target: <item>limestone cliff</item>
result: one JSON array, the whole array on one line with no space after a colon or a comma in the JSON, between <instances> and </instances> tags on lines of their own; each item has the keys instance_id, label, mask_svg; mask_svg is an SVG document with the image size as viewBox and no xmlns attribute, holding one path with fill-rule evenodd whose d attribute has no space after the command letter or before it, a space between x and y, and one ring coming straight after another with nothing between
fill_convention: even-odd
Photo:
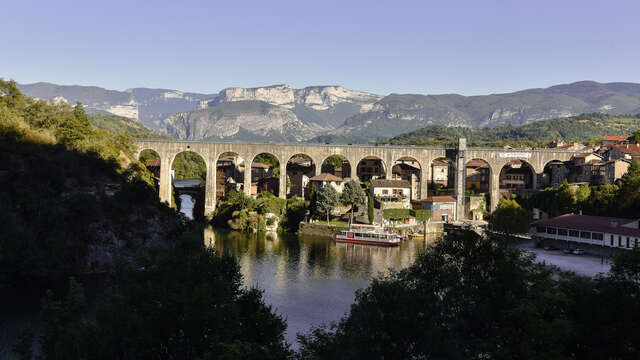
<instances>
[{"instance_id":1,"label":"limestone cliff","mask_svg":"<svg viewBox=\"0 0 640 360\"><path fill-rule=\"evenodd\" d=\"M191 140L235 138L241 140L254 140L279 134L282 139L292 141L306 140L311 134L315 134L317 129L312 126L308 126L299 120L294 113L283 107L273 105L260 101L253 101L243 100L194 111L183 112L172 115L164 121L165 126L161 131L175 138ZM242 138L238 138L241 134Z\"/></svg>"},{"instance_id":2,"label":"limestone cliff","mask_svg":"<svg viewBox=\"0 0 640 360\"><path fill-rule=\"evenodd\" d=\"M540 89L531 89L511 93L474 96L465 96L454 94L434 95L392 94L384 97L364 92L350 90L340 86L314 86L296 89L288 85L279 85L251 88L227 88L216 94L188 93L174 90L137 88L121 92L88 86L63 86L45 83L18 86L27 95L43 99L73 103L80 101L91 111L106 112L131 118L150 128L178 138L201 139L212 137L223 139L258 139L269 141L296 139L306 140L320 135L355 136L365 139L392 136L431 125L450 125L476 127L490 127L508 125L517 126L543 120L589 112L603 112L615 114L640 112L640 84L626 83L598 83L590 80ZM270 105L262 110L245 106L248 101Z\"/></svg>"}]
</instances>

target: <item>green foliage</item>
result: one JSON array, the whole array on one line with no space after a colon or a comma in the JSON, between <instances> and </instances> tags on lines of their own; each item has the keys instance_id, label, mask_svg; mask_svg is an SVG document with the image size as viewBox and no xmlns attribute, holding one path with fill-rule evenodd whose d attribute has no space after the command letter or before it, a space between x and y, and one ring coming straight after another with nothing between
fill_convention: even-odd
<instances>
[{"instance_id":1,"label":"green foliage","mask_svg":"<svg viewBox=\"0 0 640 360\"><path fill-rule=\"evenodd\" d=\"M125 255L139 250L141 239L148 239L148 228L158 227L157 220L165 226L157 231L163 233L178 229L182 220L175 217L174 213L158 202L157 194L152 187L151 175L139 162L131 161L132 137L122 134L114 135L102 130L92 128L80 103L73 108L64 104L53 104L24 97L17 89L14 82L0 81L0 111L0 174L12 174L0 177L0 215L4 220L0 227L0 288L26 286L33 287L80 272L97 271L100 264L86 264L85 256L90 245L102 246L105 237L126 245L118 251Z\"/></svg>"},{"instance_id":2,"label":"green foliage","mask_svg":"<svg viewBox=\"0 0 640 360\"><path fill-rule=\"evenodd\" d=\"M229 226L229 222L234 216L234 212L244 210L249 211L253 210L256 202L253 198L244 194L244 192L232 190L226 195L226 200L218 203L213 217L213 222L220 226ZM242 229L246 228L246 221L243 226Z\"/></svg>"},{"instance_id":3,"label":"green foliage","mask_svg":"<svg viewBox=\"0 0 640 360\"><path fill-rule=\"evenodd\" d=\"M295 197L287 199L287 204L285 216L284 220L282 222L282 227L292 234L298 231L300 224L305 218L309 206L309 202L301 198Z\"/></svg>"},{"instance_id":4,"label":"green foliage","mask_svg":"<svg viewBox=\"0 0 640 360\"><path fill-rule=\"evenodd\" d=\"M501 147L505 145L528 147L542 147L557 139L561 139L567 142L576 141L588 142L598 140L607 135L627 135L640 129L640 115L613 115L598 113L585 113L577 116L541 121L521 126L504 126L480 129L465 127L452 127L441 125L427 127L394 137L387 142L400 145L407 144L430 146L434 145L455 146L459 137L465 137L469 146L484 146Z\"/></svg>"},{"instance_id":5,"label":"green foliage","mask_svg":"<svg viewBox=\"0 0 640 360\"><path fill-rule=\"evenodd\" d=\"M334 170L342 167L343 159L344 161L345 157L341 155L331 155L324 160L324 163L330 165Z\"/></svg>"},{"instance_id":6,"label":"green foliage","mask_svg":"<svg viewBox=\"0 0 640 360\"><path fill-rule=\"evenodd\" d=\"M384 209L383 212L383 216L385 219L394 220L398 220L407 218L412 215L411 214L411 210L409 209Z\"/></svg>"},{"instance_id":7,"label":"green foliage","mask_svg":"<svg viewBox=\"0 0 640 360\"><path fill-rule=\"evenodd\" d=\"M419 210L415 210L414 215L416 219L416 221L429 221L431 217L431 210L425 210L421 209Z\"/></svg>"},{"instance_id":8,"label":"green foliage","mask_svg":"<svg viewBox=\"0 0 640 360\"><path fill-rule=\"evenodd\" d=\"M523 208L514 200L501 200L494 211L490 215L488 220L490 230L508 234L519 234L528 232L530 227L530 216L527 210Z\"/></svg>"},{"instance_id":9,"label":"green foliage","mask_svg":"<svg viewBox=\"0 0 640 360\"><path fill-rule=\"evenodd\" d=\"M557 188L549 188L539 191L530 198L520 200L527 209L538 208L554 216L572 212L576 213L581 211L585 214L599 216L617 216L627 218L635 218L640 217L640 164L634 160L623 178L615 184L592 186L582 185L576 188L565 182Z\"/></svg>"},{"instance_id":10,"label":"green foliage","mask_svg":"<svg viewBox=\"0 0 640 360\"><path fill-rule=\"evenodd\" d=\"M44 311L46 318L42 349L43 359L151 359L171 358L194 359L231 359L236 358L285 359L291 357L291 352L284 339L285 321L264 303L260 290L243 288L239 266L234 258L217 255L214 250L202 248L200 239L186 241L153 257L143 257L138 264L122 263L111 277L110 286L92 317L86 316L81 287L73 283L65 301L54 301L49 295Z\"/></svg>"},{"instance_id":11,"label":"green foliage","mask_svg":"<svg viewBox=\"0 0 640 360\"><path fill-rule=\"evenodd\" d=\"M638 254L630 254L621 277L614 273L593 279L557 272L536 262L533 256L516 249L502 247L497 240L481 238L470 232L452 232L419 255L413 265L406 269L388 273L373 280L367 288L358 292L348 315L335 324L317 327L299 337L300 344L299 357L306 359L481 359L631 359L637 357L637 346L640 336L637 331L640 318L640 284L635 279L640 261Z\"/></svg>"},{"instance_id":12,"label":"green foliage","mask_svg":"<svg viewBox=\"0 0 640 360\"><path fill-rule=\"evenodd\" d=\"M374 211L374 202L373 197L370 191L367 191L368 207L368 219L370 224L373 224L375 216Z\"/></svg>"},{"instance_id":13,"label":"green foliage","mask_svg":"<svg viewBox=\"0 0 640 360\"><path fill-rule=\"evenodd\" d=\"M322 216L326 216L327 224L329 224L330 218L330 213L333 208L339 205L340 200L340 196L334 187L329 185L318 187L314 198L315 202L314 210L316 211L315 215Z\"/></svg>"},{"instance_id":14,"label":"green foliage","mask_svg":"<svg viewBox=\"0 0 640 360\"><path fill-rule=\"evenodd\" d=\"M640 248L635 247L630 251L622 251L617 253L615 257L613 266L611 268L611 275L618 280L640 284Z\"/></svg>"},{"instance_id":15,"label":"green foliage","mask_svg":"<svg viewBox=\"0 0 640 360\"><path fill-rule=\"evenodd\" d=\"M185 151L177 154L172 164L172 168L175 172L174 177L177 180L198 180L205 181L207 168L205 163L201 156L194 152L190 151Z\"/></svg>"},{"instance_id":16,"label":"green foliage","mask_svg":"<svg viewBox=\"0 0 640 360\"><path fill-rule=\"evenodd\" d=\"M349 314L333 327L318 328L299 338L301 345L300 352L303 358L333 358L337 359L366 358L400 358L471 359L475 358L518 359L551 358L561 350L570 330L567 321L555 314L557 307L563 304L563 298L548 296L552 289L550 272L516 250L509 250L498 247L491 241L482 240L469 233L462 235L450 235L436 243L417 258L415 263L407 269L374 279L369 287L358 292Z\"/></svg>"},{"instance_id":17,"label":"green foliage","mask_svg":"<svg viewBox=\"0 0 640 360\"><path fill-rule=\"evenodd\" d=\"M277 178L279 178L280 172L280 165L278 160L277 157L272 154L268 153L260 153L254 157L253 162L261 163L269 166L273 171L273 176Z\"/></svg>"},{"instance_id":18,"label":"green foliage","mask_svg":"<svg viewBox=\"0 0 640 360\"><path fill-rule=\"evenodd\" d=\"M167 136L163 136L128 118L120 116L108 114L89 114L88 119L94 127L105 130L110 133L115 134L120 134L124 133L136 138L170 138Z\"/></svg>"},{"instance_id":19,"label":"green foliage","mask_svg":"<svg viewBox=\"0 0 640 360\"><path fill-rule=\"evenodd\" d=\"M362 188L355 180L351 180L345 184L340 198L341 203L345 205L350 207L350 223L353 223L353 216L354 208L361 205L365 203L366 196Z\"/></svg>"},{"instance_id":20,"label":"green foliage","mask_svg":"<svg viewBox=\"0 0 640 360\"><path fill-rule=\"evenodd\" d=\"M154 160L159 158L159 154L153 150L147 149L146 149L141 152L139 156L139 160L141 163L146 165L150 162Z\"/></svg>"},{"instance_id":21,"label":"green foliage","mask_svg":"<svg viewBox=\"0 0 640 360\"><path fill-rule=\"evenodd\" d=\"M254 207L260 214L273 213L279 216L284 215L286 207L287 201L286 199L282 199L274 195L269 192L262 192L256 200Z\"/></svg>"}]
</instances>

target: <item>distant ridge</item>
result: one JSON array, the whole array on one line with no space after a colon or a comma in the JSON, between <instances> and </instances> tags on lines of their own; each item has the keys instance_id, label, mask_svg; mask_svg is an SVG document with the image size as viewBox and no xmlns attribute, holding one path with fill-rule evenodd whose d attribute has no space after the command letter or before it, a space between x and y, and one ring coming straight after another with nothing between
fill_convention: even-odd
<instances>
[{"instance_id":1,"label":"distant ridge","mask_svg":"<svg viewBox=\"0 0 640 360\"><path fill-rule=\"evenodd\" d=\"M125 91L109 90L92 86L65 86L47 83L18 85L26 95L43 99L73 103L79 101L86 105L89 112L108 113L133 119L156 131L176 138L197 140L209 138L243 141L259 139L263 141L308 141L315 137L350 139L378 139L391 137L433 125L455 126L476 128L508 125L519 126L543 120L573 116L584 113L598 112L612 114L640 113L640 84L623 82L601 83L590 81L581 81L573 83L507 93L473 96L464 96L456 94L432 95L408 94L392 94L385 96L350 90L338 85L324 86L310 86L297 90L285 84L251 88L226 88L215 94L190 93L167 89L136 88Z\"/></svg>"}]
</instances>

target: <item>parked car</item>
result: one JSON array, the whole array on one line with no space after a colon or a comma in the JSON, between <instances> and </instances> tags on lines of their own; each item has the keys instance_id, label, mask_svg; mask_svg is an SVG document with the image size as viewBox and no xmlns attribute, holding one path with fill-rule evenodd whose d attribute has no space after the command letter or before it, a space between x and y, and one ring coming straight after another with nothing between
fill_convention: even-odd
<instances>
[{"instance_id":1,"label":"parked car","mask_svg":"<svg viewBox=\"0 0 640 360\"><path fill-rule=\"evenodd\" d=\"M542 249L551 251L553 250L556 250L556 248L552 246L546 246Z\"/></svg>"},{"instance_id":2,"label":"parked car","mask_svg":"<svg viewBox=\"0 0 640 360\"><path fill-rule=\"evenodd\" d=\"M572 254L577 255L582 255L586 252L582 249L574 249L572 252Z\"/></svg>"},{"instance_id":3,"label":"parked car","mask_svg":"<svg viewBox=\"0 0 640 360\"><path fill-rule=\"evenodd\" d=\"M565 249L562 251L566 254L571 254L572 252L572 250L570 249Z\"/></svg>"}]
</instances>

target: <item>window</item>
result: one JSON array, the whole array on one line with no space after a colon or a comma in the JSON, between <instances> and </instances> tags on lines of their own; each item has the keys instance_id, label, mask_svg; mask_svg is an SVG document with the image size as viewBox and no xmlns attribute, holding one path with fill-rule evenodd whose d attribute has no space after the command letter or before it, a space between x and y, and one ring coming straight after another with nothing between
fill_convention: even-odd
<instances>
[{"instance_id":1,"label":"window","mask_svg":"<svg viewBox=\"0 0 640 360\"><path fill-rule=\"evenodd\" d=\"M567 229L557 229L557 234L560 235L566 236L568 233Z\"/></svg>"},{"instance_id":2,"label":"window","mask_svg":"<svg viewBox=\"0 0 640 360\"><path fill-rule=\"evenodd\" d=\"M537 226L536 229L537 232L542 233L546 232L546 228L542 226Z\"/></svg>"},{"instance_id":3,"label":"window","mask_svg":"<svg viewBox=\"0 0 640 360\"><path fill-rule=\"evenodd\" d=\"M591 238L591 233L589 232L581 231L580 234L580 238L589 239Z\"/></svg>"},{"instance_id":4,"label":"window","mask_svg":"<svg viewBox=\"0 0 640 360\"><path fill-rule=\"evenodd\" d=\"M630 246L629 237L626 237L626 248L630 248Z\"/></svg>"},{"instance_id":5,"label":"window","mask_svg":"<svg viewBox=\"0 0 640 360\"><path fill-rule=\"evenodd\" d=\"M639 239L635 238L634 243L634 247L636 247L637 249L638 245L638 240Z\"/></svg>"},{"instance_id":6,"label":"window","mask_svg":"<svg viewBox=\"0 0 640 360\"><path fill-rule=\"evenodd\" d=\"M382 194L385 195L389 194L388 193L388 191L389 190L386 189L382 190Z\"/></svg>"},{"instance_id":7,"label":"window","mask_svg":"<svg viewBox=\"0 0 640 360\"><path fill-rule=\"evenodd\" d=\"M557 233L557 229L556 228L548 227L547 229L547 233L550 234L555 234Z\"/></svg>"},{"instance_id":8,"label":"window","mask_svg":"<svg viewBox=\"0 0 640 360\"><path fill-rule=\"evenodd\" d=\"M597 240L603 240L603 234L601 233L592 233L592 239Z\"/></svg>"},{"instance_id":9,"label":"window","mask_svg":"<svg viewBox=\"0 0 640 360\"><path fill-rule=\"evenodd\" d=\"M622 245L622 240L621 236L618 236L618 247L621 247Z\"/></svg>"},{"instance_id":10,"label":"window","mask_svg":"<svg viewBox=\"0 0 640 360\"><path fill-rule=\"evenodd\" d=\"M579 231L575 230L569 230L569 236L575 237L579 237Z\"/></svg>"},{"instance_id":11,"label":"window","mask_svg":"<svg viewBox=\"0 0 640 360\"><path fill-rule=\"evenodd\" d=\"M614 236L612 235L610 235L610 246L614 246Z\"/></svg>"}]
</instances>

